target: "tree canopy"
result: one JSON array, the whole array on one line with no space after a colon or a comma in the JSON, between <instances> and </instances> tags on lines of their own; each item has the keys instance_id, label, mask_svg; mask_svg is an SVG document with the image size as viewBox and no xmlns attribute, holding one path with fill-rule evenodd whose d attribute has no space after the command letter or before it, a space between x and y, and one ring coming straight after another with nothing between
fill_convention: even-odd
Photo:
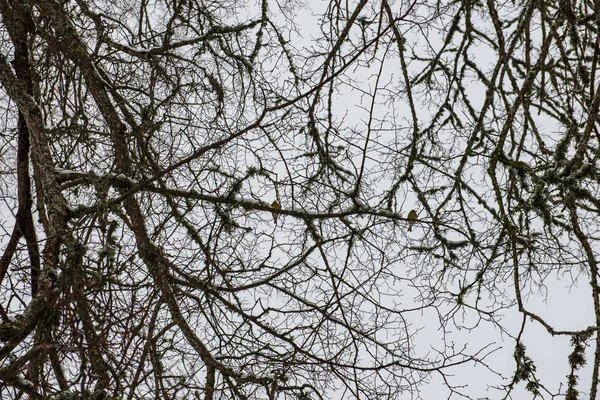
<instances>
[{"instance_id":1,"label":"tree canopy","mask_svg":"<svg viewBox=\"0 0 600 400\"><path fill-rule=\"evenodd\" d=\"M0 0L0 214L3 230L0 245L0 393L3 398L108 399L419 399L435 380L440 398L536 398L597 399L600 371L600 303L598 261L600 250L599 91L600 3L587 0L533 1L375 1L327 2L218 0ZM553 298L555 281L584 293L587 310L576 325L530 307L531 297ZM530 354L526 332L541 328L550 353L555 343L570 343L561 382L544 379L538 370L545 361ZM502 346L512 355L508 375L495 356Z\"/></svg>"}]
</instances>

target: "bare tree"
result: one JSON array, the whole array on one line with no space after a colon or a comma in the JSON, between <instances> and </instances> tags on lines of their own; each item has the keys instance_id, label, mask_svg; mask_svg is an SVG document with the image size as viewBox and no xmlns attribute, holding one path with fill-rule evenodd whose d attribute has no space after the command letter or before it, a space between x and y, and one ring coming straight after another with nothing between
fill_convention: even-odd
<instances>
[{"instance_id":1,"label":"bare tree","mask_svg":"<svg viewBox=\"0 0 600 400\"><path fill-rule=\"evenodd\" d=\"M600 362L600 298L598 282L600 195L597 67L600 48L600 4L591 1L463 2L333 2L328 3L215 1L1 0L0 80L3 133L0 137L2 212L6 215L0 263L0 393L6 398L28 398L379 399L418 398L431 378L440 378L447 398L476 398L453 374L463 363L497 375L488 385L496 398L511 398L523 386L533 397L579 399L597 397ZM527 308L528 295L544 291L552 278L589 286L594 313L586 326L557 326ZM522 337L531 324L542 326L550 335L571 337L570 373L561 384L543 381ZM499 346L482 334L490 327L504 333L514 348L514 372L504 378L487 359ZM476 344L455 345L450 338L456 328L482 339ZM510 330L502 314L515 309L522 318L519 331ZM592 356L592 382L578 382L578 371ZM426 326L436 331L435 339L419 332Z\"/></svg>"}]
</instances>

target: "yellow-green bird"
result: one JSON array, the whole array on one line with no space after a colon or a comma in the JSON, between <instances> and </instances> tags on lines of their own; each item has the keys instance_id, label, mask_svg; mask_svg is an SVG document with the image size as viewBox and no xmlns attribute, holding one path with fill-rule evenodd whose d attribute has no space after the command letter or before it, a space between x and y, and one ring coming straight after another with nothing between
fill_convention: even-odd
<instances>
[{"instance_id":1,"label":"yellow-green bird","mask_svg":"<svg viewBox=\"0 0 600 400\"><path fill-rule=\"evenodd\" d=\"M418 218L418 216L415 210L411 210L408 214L408 216L407 218L409 226L408 231L410 232L412 229L412 227L416 222Z\"/></svg>"},{"instance_id":2,"label":"yellow-green bird","mask_svg":"<svg viewBox=\"0 0 600 400\"><path fill-rule=\"evenodd\" d=\"M280 203L276 200L271 203L271 207L274 209L279 210L281 209L281 207ZM274 223L277 224L277 222L279 214L276 212L272 212L273 220L274 218Z\"/></svg>"}]
</instances>

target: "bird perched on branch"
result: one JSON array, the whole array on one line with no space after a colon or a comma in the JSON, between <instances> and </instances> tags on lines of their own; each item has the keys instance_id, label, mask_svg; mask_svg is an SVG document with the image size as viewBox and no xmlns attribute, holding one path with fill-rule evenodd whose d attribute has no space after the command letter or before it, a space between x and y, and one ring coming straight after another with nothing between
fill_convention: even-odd
<instances>
[{"instance_id":1,"label":"bird perched on branch","mask_svg":"<svg viewBox=\"0 0 600 400\"><path fill-rule=\"evenodd\" d=\"M276 200L272 202L271 206L273 209L280 210L281 208L281 207L280 203ZM273 220L274 218L274 223L277 224L277 222L279 214L276 212L272 212Z\"/></svg>"},{"instance_id":2,"label":"bird perched on branch","mask_svg":"<svg viewBox=\"0 0 600 400\"><path fill-rule=\"evenodd\" d=\"M412 229L412 227L416 222L418 218L418 216L415 210L411 210L408 214L408 216L407 218L409 227L408 229L409 233Z\"/></svg>"}]
</instances>

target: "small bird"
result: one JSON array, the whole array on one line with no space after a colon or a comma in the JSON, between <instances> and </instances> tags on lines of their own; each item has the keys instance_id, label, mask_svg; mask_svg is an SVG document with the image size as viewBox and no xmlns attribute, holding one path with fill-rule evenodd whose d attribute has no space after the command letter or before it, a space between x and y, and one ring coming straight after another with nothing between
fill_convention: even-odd
<instances>
[{"instance_id":1,"label":"small bird","mask_svg":"<svg viewBox=\"0 0 600 400\"><path fill-rule=\"evenodd\" d=\"M280 211L281 207L280 203L276 200L272 202L271 207ZM279 216L278 213L274 212L272 212L272 214L275 224L277 224L278 216Z\"/></svg>"},{"instance_id":2,"label":"small bird","mask_svg":"<svg viewBox=\"0 0 600 400\"><path fill-rule=\"evenodd\" d=\"M408 229L409 233L412 229L413 224L414 225L418 218L418 216L415 210L411 210L408 214L407 220L408 220L409 227Z\"/></svg>"}]
</instances>

